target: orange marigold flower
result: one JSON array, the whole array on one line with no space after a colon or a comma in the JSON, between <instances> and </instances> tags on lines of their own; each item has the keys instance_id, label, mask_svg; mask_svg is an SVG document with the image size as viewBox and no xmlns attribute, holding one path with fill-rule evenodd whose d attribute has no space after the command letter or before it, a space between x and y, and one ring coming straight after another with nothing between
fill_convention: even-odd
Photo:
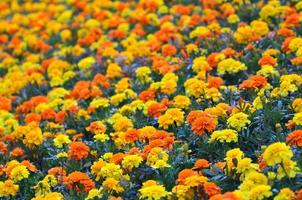
<instances>
[{"instance_id":1,"label":"orange marigold flower","mask_svg":"<svg viewBox=\"0 0 302 200\"><path fill-rule=\"evenodd\" d=\"M64 168L62 167L54 167L50 169L49 168L48 173L49 175L53 175L55 178L56 176L56 178L60 184L66 179L66 174L67 174Z\"/></svg>"},{"instance_id":2,"label":"orange marigold flower","mask_svg":"<svg viewBox=\"0 0 302 200\"><path fill-rule=\"evenodd\" d=\"M298 200L302 199L302 190L301 188L298 192L297 190L294 200Z\"/></svg>"},{"instance_id":3,"label":"orange marigold flower","mask_svg":"<svg viewBox=\"0 0 302 200\"><path fill-rule=\"evenodd\" d=\"M187 178L191 176L196 175L197 175L197 172L193 171L195 170L189 169L185 169L181 171L180 171L178 175L178 179L175 181L179 184L185 184L186 177Z\"/></svg>"},{"instance_id":4,"label":"orange marigold flower","mask_svg":"<svg viewBox=\"0 0 302 200\"><path fill-rule=\"evenodd\" d=\"M50 109L45 109L41 114L42 119L45 120L55 119L56 115L56 113L53 109L49 108Z\"/></svg>"},{"instance_id":5,"label":"orange marigold flower","mask_svg":"<svg viewBox=\"0 0 302 200\"><path fill-rule=\"evenodd\" d=\"M285 37L290 37L295 35L294 31L290 29L286 28L282 28L278 30L277 34Z\"/></svg>"},{"instance_id":6,"label":"orange marigold flower","mask_svg":"<svg viewBox=\"0 0 302 200\"><path fill-rule=\"evenodd\" d=\"M0 152L5 153L7 152L7 146L4 142L0 142Z\"/></svg>"},{"instance_id":7,"label":"orange marigold flower","mask_svg":"<svg viewBox=\"0 0 302 200\"><path fill-rule=\"evenodd\" d=\"M233 193L231 192L227 192L223 194L218 194L211 197L210 200L239 200L240 198Z\"/></svg>"},{"instance_id":8,"label":"orange marigold flower","mask_svg":"<svg viewBox=\"0 0 302 200\"><path fill-rule=\"evenodd\" d=\"M223 79L219 77L216 77L210 76L208 82L208 88L213 88L213 87L218 89L223 83Z\"/></svg>"},{"instance_id":9,"label":"orange marigold flower","mask_svg":"<svg viewBox=\"0 0 302 200\"><path fill-rule=\"evenodd\" d=\"M33 165L30 161L26 160L22 161L21 164L25 166L32 172L36 172L37 170L38 169L34 166L36 165Z\"/></svg>"},{"instance_id":10,"label":"orange marigold flower","mask_svg":"<svg viewBox=\"0 0 302 200\"><path fill-rule=\"evenodd\" d=\"M277 59L269 55L266 55L262 57L258 62L258 63L260 66L267 65L275 66L277 62Z\"/></svg>"},{"instance_id":11,"label":"orange marigold flower","mask_svg":"<svg viewBox=\"0 0 302 200\"><path fill-rule=\"evenodd\" d=\"M161 103L155 103L151 105L148 108L148 116L151 118L158 117L162 114L161 113L167 110L167 106L165 104Z\"/></svg>"},{"instance_id":12,"label":"orange marigold flower","mask_svg":"<svg viewBox=\"0 0 302 200\"><path fill-rule=\"evenodd\" d=\"M64 111L58 111L60 112L56 113L55 118L55 122L59 123L63 123L65 119L65 118L67 115L68 114Z\"/></svg>"},{"instance_id":13,"label":"orange marigold flower","mask_svg":"<svg viewBox=\"0 0 302 200\"><path fill-rule=\"evenodd\" d=\"M199 159L195 162L194 167L194 169L198 169L207 168L209 167L209 162L207 160L203 159Z\"/></svg>"},{"instance_id":14,"label":"orange marigold flower","mask_svg":"<svg viewBox=\"0 0 302 200\"><path fill-rule=\"evenodd\" d=\"M286 137L286 142L291 146L295 146L293 145L300 147L302 147L302 130L296 130L292 132Z\"/></svg>"},{"instance_id":15,"label":"orange marigold flower","mask_svg":"<svg viewBox=\"0 0 302 200\"><path fill-rule=\"evenodd\" d=\"M125 154L123 153L117 153L115 154L114 154L110 160L110 162L116 164L120 164L125 156Z\"/></svg>"},{"instance_id":16,"label":"orange marigold flower","mask_svg":"<svg viewBox=\"0 0 302 200\"><path fill-rule=\"evenodd\" d=\"M82 142L73 142L69 144L68 156L70 160L71 159L79 160L87 157L90 149L89 148L87 145Z\"/></svg>"},{"instance_id":17,"label":"orange marigold flower","mask_svg":"<svg viewBox=\"0 0 302 200\"><path fill-rule=\"evenodd\" d=\"M155 97L155 91L153 90L147 89L149 90L146 90L142 91L139 95L139 99L146 102L146 101L151 100L153 100Z\"/></svg>"},{"instance_id":18,"label":"orange marigold flower","mask_svg":"<svg viewBox=\"0 0 302 200\"><path fill-rule=\"evenodd\" d=\"M191 111L187 117L186 121L190 124L192 125L192 131L199 135L201 135L205 133L206 131L211 132L216 128L216 122L214 118L209 114L205 112L201 111Z\"/></svg>"},{"instance_id":19,"label":"orange marigold flower","mask_svg":"<svg viewBox=\"0 0 302 200\"><path fill-rule=\"evenodd\" d=\"M20 157L24 155L24 150L21 148L18 147L14 149L10 152L10 156L15 157Z\"/></svg>"},{"instance_id":20,"label":"orange marigold flower","mask_svg":"<svg viewBox=\"0 0 302 200\"><path fill-rule=\"evenodd\" d=\"M39 123L41 120L41 115L34 113L30 113L28 114L27 114L24 120L25 123L28 124L31 122L35 122Z\"/></svg>"},{"instance_id":21,"label":"orange marigold flower","mask_svg":"<svg viewBox=\"0 0 302 200\"><path fill-rule=\"evenodd\" d=\"M0 99L0 110L5 110L10 111L11 109L11 99L9 99L5 97L1 96Z\"/></svg>"},{"instance_id":22,"label":"orange marigold flower","mask_svg":"<svg viewBox=\"0 0 302 200\"><path fill-rule=\"evenodd\" d=\"M101 74L96 74L93 79L92 84L95 85L100 85L105 88L109 88L110 87L110 83L108 81L107 77Z\"/></svg>"},{"instance_id":23,"label":"orange marigold flower","mask_svg":"<svg viewBox=\"0 0 302 200\"><path fill-rule=\"evenodd\" d=\"M204 185L204 187L206 194L210 197L215 195L220 194L221 190L215 183L210 182L206 182Z\"/></svg>"},{"instance_id":24,"label":"orange marigold flower","mask_svg":"<svg viewBox=\"0 0 302 200\"><path fill-rule=\"evenodd\" d=\"M243 81L244 82L239 85L240 90L241 89L243 88L246 89L253 89L262 88L266 86L267 84L267 79L264 77L259 75L255 75L251 77L247 80Z\"/></svg>"},{"instance_id":25,"label":"orange marigold flower","mask_svg":"<svg viewBox=\"0 0 302 200\"><path fill-rule=\"evenodd\" d=\"M214 119L210 117L204 116L197 118L192 124L192 131L199 135L201 135L205 133L205 131L211 132L216 128L216 124Z\"/></svg>"},{"instance_id":26,"label":"orange marigold flower","mask_svg":"<svg viewBox=\"0 0 302 200\"><path fill-rule=\"evenodd\" d=\"M168 56L172 56L176 54L177 52L176 46L175 48L173 45L167 44L162 47L162 52L163 56L167 57Z\"/></svg>"},{"instance_id":27,"label":"orange marigold flower","mask_svg":"<svg viewBox=\"0 0 302 200\"><path fill-rule=\"evenodd\" d=\"M86 193L90 191L91 189L95 188L95 183L91 180L87 174L77 171L75 171L68 175L64 183L66 184L67 188L71 190L75 190L78 192L84 192L80 190L83 188Z\"/></svg>"},{"instance_id":28,"label":"orange marigold flower","mask_svg":"<svg viewBox=\"0 0 302 200\"><path fill-rule=\"evenodd\" d=\"M125 140L128 142L132 143L138 140L139 138L139 130L135 129L130 129L132 130L128 130L125 134Z\"/></svg>"}]
</instances>

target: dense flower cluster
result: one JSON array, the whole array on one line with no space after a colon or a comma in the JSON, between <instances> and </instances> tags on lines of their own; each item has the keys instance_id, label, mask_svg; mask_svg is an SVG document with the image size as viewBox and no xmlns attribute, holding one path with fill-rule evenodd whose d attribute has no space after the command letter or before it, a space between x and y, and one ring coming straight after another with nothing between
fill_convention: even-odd
<instances>
[{"instance_id":1,"label":"dense flower cluster","mask_svg":"<svg viewBox=\"0 0 302 200\"><path fill-rule=\"evenodd\" d=\"M302 200L302 21L302 1L296 0L81 0L0 0L0 199L61 200L65 199L90 200L102 199L117 200L139 199L156 200L170 199L189 200L198 199L207 200Z\"/></svg>"}]
</instances>

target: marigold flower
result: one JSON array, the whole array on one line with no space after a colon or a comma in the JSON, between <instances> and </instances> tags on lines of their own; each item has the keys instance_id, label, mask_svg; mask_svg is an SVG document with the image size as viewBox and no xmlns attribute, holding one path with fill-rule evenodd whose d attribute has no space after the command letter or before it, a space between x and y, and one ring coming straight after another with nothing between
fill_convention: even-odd
<instances>
[{"instance_id":1,"label":"marigold flower","mask_svg":"<svg viewBox=\"0 0 302 200\"><path fill-rule=\"evenodd\" d=\"M27 133L26 133L25 137L23 141L24 144L30 148L34 148L34 147L42 144L43 140L42 130L38 127L36 127L34 128Z\"/></svg>"},{"instance_id":2,"label":"marigold flower","mask_svg":"<svg viewBox=\"0 0 302 200\"><path fill-rule=\"evenodd\" d=\"M143 160L141 156L135 155L128 155L124 157L122 163L123 168L127 169L131 171L133 167L138 167Z\"/></svg>"},{"instance_id":3,"label":"marigold flower","mask_svg":"<svg viewBox=\"0 0 302 200\"><path fill-rule=\"evenodd\" d=\"M75 171L68 175L64 181L64 184L66 184L67 188L71 190L75 190L78 192L88 192L95 187L95 185L93 181L89 178L87 174L77 171ZM82 188L83 186L83 191L82 191L81 187Z\"/></svg>"},{"instance_id":4,"label":"marigold flower","mask_svg":"<svg viewBox=\"0 0 302 200\"><path fill-rule=\"evenodd\" d=\"M11 172L10 174L10 178L12 178L16 183L16 181L20 181L24 179L24 178L28 178L29 176L29 172L27 168L23 165L19 165L19 166L14 167Z\"/></svg>"},{"instance_id":5,"label":"marigold flower","mask_svg":"<svg viewBox=\"0 0 302 200\"><path fill-rule=\"evenodd\" d=\"M230 142L237 142L238 140L238 135L237 131L230 129L226 129L222 130L214 131L211 135L211 136L209 140L210 143L216 141L225 142L229 143Z\"/></svg>"},{"instance_id":6,"label":"marigold flower","mask_svg":"<svg viewBox=\"0 0 302 200\"><path fill-rule=\"evenodd\" d=\"M162 198L167 197L169 193L166 191L164 186L158 184L156 181L152 180L147 180L149 181L144 182L142 188L138 190L141 194L141 197L139 198L146 198L150 199L159 200Z\"/></svg>"},{"instance_id":7,"label":"marigold flower","mask_svg":"<svg viewBox=\"0 0 302 200\"><path fill-rule=\"evenodd\" d=\"M63 134L59 134L59 136L58 134L54 140L54 143L56 147L61 148L63 147L63 144L67 144L71 142L68 136Z\"/></svg>"},{"instance_id":8,"label":"marigold flower","mask_svg":"<svg viewBox=\"0 0 302 200\"><path fill-rule=\"evenodd\" d=\"M238 131L239 131L244 128L247 127L245 126L249 124L252 122L248 119L248 115L244 113L240 112L238 113L234 113L236 114L230 115L232 116L228 118L227 123L230 127L234 128Z\"/></svg>"},{"instance_id":9,"label":"marigold flower","mask_svg":"<svg viewBox=\"0 0 302 200\"><path fill-rule=\"evenodd\" d=\"M299 147L302 147L302 130L298 130L294 131L287 135L289 136L286 137L286 141L290 146L294 146L295 145Z\"/></svg>"},{"instance_id":10,"label":"marigold flower","mask_svg":"<svg viewBox=\"0 0 302 200\"><path fill-rule=\"evenodd\" d=\"M15 196L16 194L19 190L19 185L15 184L12 180L7 180L3 182L1 180L0 183L0 197L6 197Z\"/></svg>"},{"instance_id":11,"label":"marigold flower","mask_svg":"<svg viewBox=\"0 0 302 200\"><path fill-rule=\"evenodd\" d=\"M69 143L69 147L68 154L69 159L81 160L82 159L87 157L89 152L89 147L85 144L82 142L71 142L73 143Z\"/></svg>"},{"instance_id":12,"label":"marigold flower","mask_svg":"<svg viewBox=\"0 0 302 200\"><path fill-rule=\"evenodd\" d=\"M263 158L268 166L273 166L277 164L281 163L292 158L293 154L289 147L284 143L278 142L277 142L268 146L265 150L263 154Z\"/></svg>"}]
</instances>

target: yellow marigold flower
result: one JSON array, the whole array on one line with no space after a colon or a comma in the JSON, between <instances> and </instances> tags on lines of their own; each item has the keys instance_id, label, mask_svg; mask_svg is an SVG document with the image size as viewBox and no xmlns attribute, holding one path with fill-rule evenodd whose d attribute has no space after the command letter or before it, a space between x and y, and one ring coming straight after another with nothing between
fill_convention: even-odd
<instances>
[{"instance_id":1,"label":"yellow marigold flower","mask_svg":"<svg viewBox=\"0 0 302 200\"><path fill-rule=\"evenodd\" d=\"M85 27L89 28L87 29L95 28L100 26L100 22L98 20L94 19L88 19L85 24Z\"/></svg>"},{"instance_id":2,"label":"yellow marigold flower","mask_svg":"<svg viewBox=\"0 0 302 200\"><path fill-rule=\"evenodd\" d=\"M273 6L268 4L269 5L265 5L264 8L263 6L260 12L260 17L265 20L266 20L270 17L272 17L278 14L278 13L277 9Z\"/></svg>"},{"instance_id":3,"label":"yellow marigold flower","mask_svg":"<svg viewBox=\"0 0 302 200\"><path fill-rule=\"evenodd\" d=\"M172 192L172 193L176 195L179 200L193 199L194 195L194 189L190 188L190 186L184 185L177 185L173 187Z\"/></svg>"},{"instance_id":4,"label":"yellow marigold flower","mask_svg":"<svg viewBox=\"0 0 302 200\"><path fill-rule=\"evenodd\" d=\"M108 177L111 178L120 179L122 176L123 172L120 166L121 165L117 165L113 163L107 163L101 168L100 172L101 176L105 178L105 177L108 178Z\"/></svg>"},{"instance_id":5,"label":"yellow marigold flower","mask_svg":"<svg viewBox=\"0 0 302 200\"><path fill-rule=\"evenodd\" d=\"M150 77L151 73L151 72L150 68L146 66L142 66L142 67L137 68L135 72L136 73L136 77L138 81L144 83L148 83L152 82L152 78Z\"/></svg>"},{"instance_id":6,"label":"yellow marigold flower","mask_svg":"<svg viewBox=\"0 0 302 200\"><path fill-rule=\"evenodd\" d=\"M40 195L42 196L38 196L34 198L31 199L33 200L64 200L64 198L62 194L57 192L51 192L51 193Z\"/></svg>"},{"instance_id":7,"label":"yellow marigold flower","mask_svg":"<svg viewBox=\"0 0 302 200\"><path fill-rule=\"evenodd\" d=\"M113 156L113 153L112 152L108 152L106 153L102 156L102 160L103 159L108 162L110 161Z\"/></svg>"},{"instance_id":8,"label":"yellow marigold flower","mask_svg":"<svg viewBox=\"0 0 302 200\"><path fill-rule=\"evenodd\" d=\"M240 21L240 17L239 19L238 15L234 14L231 14L227 19L228 23L233 24L234 24Z\"/></svg>"},{"instance_id":9,"label":"yellow marigold flower","mask_svg":"<svg viewBox=\"0 0 302 200\"><path fill-rule=\"evenodd\" d=\"M298 113L301 112L302 112L302 98L297 98L293 100L292 105L293 110Z\"/></svg>"},{"instance_id":10,"label":"yellow marigold flower","mask_svg":"<svg viewBox=\"0 0 302 200\"><path fill-rule=\"evenodd\" d=\"M261 75L267 77L275 76L279 76L279 73L273 66L269 65L263 65L259 71L257 71L257 75Z\"/></svg>"},{"instance_id":11,"label":"yellow marigold flower","mask_svg":"<svg viewBox=\"0 0 302 200\"><path fill-rule=\"evenodd\" d=\"M221 130L215 131L212 133L210 138L209 141L211 143L215 141L224 142L230 143L231 142L237 142L238 140L238 135L237 131L230 129L223 129L225 130Z\"/></svg>"},{"instance_id":12,"label":"yellow marigold flower","mask_svg":"<svg viewBox=\"0 0 302 200\"><path fill-rule=\"evenodd\" d=\"M116 179L112 178L106 178L105 181L103 181L102 185L104 189L108 190L109 191L113 191L119 193L124 191L124 189Z\"/></svg>"},{"instance_id":13,"label":"yellow marigold flower","mask_svg":"<svg viewBox=\"0 0 302 200\"><path fill-rule=\"evenodd\" d=\"M201 96L203 93L204 95L205 87L206 89L206 84L202 81L198 79L194 78L189 78L191 79L187 79L184 84L186 92L189 96L193 96L197 98Z\"/></svg>"},{"instance_id":14,"label":"yellow marigold flower","mask_svg":"<svg viewBox=\"0 0 302 200\"><path fill-rule=\"evenodd\" d=\"M173 105L178 108L183 109L188 109L191 104L190 98L186 97L188 96L180 95L178 95L174 97L173 100Z\"/></svg>"},{"instance_id":15,"label":"yellow marigold flower","mask_svg":"<svg viewBox=\"0 0 302 200\"><path fill-rule=\"evenodd\" d=\"M279 193L274 197L274 200L290 200L294 199L295 195L295 193L289 188L285 188L281 189Z\"/></svg>"},{"instance_id":16,"label":"yellow marigold flower","mask_svg":"<svg viewBox=\"0 0 302 200\"><path fill-rule=\"evenodd\" d=\"M258 96L254 99L253 103L253 107L257 110L259 109L263 109L263 104L261 99L262 98Z\"/></svg>"},{"instance_id":17,"label":"yellow marigold flower","mask_svg":"<svg viewBox=\"0 0 302 200\"><path fill-rule=\"evenodd\" d=\"M89 115L87 110L81 109L79 109L76 115L77 119L80 119L89 120L91 116Z\"/></svg>"},{"instance_id":18,"label":"yellow marigold flower","mask_svg":"<svg viewBox=\"0 0 302 200\"><path fill-rule=\"evenodd\" d=\"M202 71L206 71L207 68L209 68L209 62L208 64L207 59L205 56L201 56L196 58L193 60L192 68L195 73L201 72Z\"/></svg>"},{"instance_id":19,"label":"yellow marigold flower","mask_svg":"<svg viewBox=\"0 0 302 200\"><path fill-rule=\"evenodd\" d=\"M238 112L240 113L236 113L232 115L232 116L228 118L227 122L228 126L229 126L236 129L238 131L239 131L244 128L247 127L245 126L249 124L252 122L248 119L248 115L242 112Z\"/></svg>"},{"instance_id":20,"label":"yellow marigold flower","mask_svg":"<svg viewBox=\"0 0 302 200\"><path fill-rule=\"evenodd\" d=\"M241 61L237 61L232 58L228 58L218 63L217 70L217 71L219 75L223 75L227 73L232 74L240 72L238 71L243 71L247 69L246 65L245 64L240 62Z\"/></svg>"},{"instance_id":21,"label":"yellow marigold flower","mask_svg":"<svg viewBox=\"0 0 302 200\"><path fill-rule=\"evenodd\" d=\"M100 134L96 134L94 137L94 139L102 143L103 143L109 140L110 139L108 135L103 133L98 133Z\"/></svg>"},{"instance_id":22,"label":"yellow marigold flower","mask_svg":"<svg viewBox=\"0 0 302 200\"><path fill-rule=\"evenodd\" d=\"M43 141L43 137L41 129L39 127L35 127L37 128L34 128L27 133L26 133L25 137L23 141L24 144L30 148L32 148L36 146L41 145Z\"/></svg>"},{"instance_id":23,"label":"yellow marigold flower","mask_svg":"<svg viewBox=\"0 0 302 200\"><path fill-rule=\"evenodd\" d=\"M205 89L205 98L207 99L211 99L215 102L218 102L220 99L222 95L219 91L218 89L213 87L214 88L209 88Z\"/></svg>"},{"instance_id":24,"label":"yellow marigold flower","mask_svg":"<svg viewBox=\"0 0 302 200\"><path fill-rule=\"evenodd\" d=\"M297 125L302 125L302 112L298 112L300 113L296 113L293 118L293 122Z\"/></svg>"},{"instance_id":25,"label":"yellow marigold flower","mask_svg":"<svg viewBox=\"0 0 302 200\"><path fill-rule=\"evenodd\" d=\"M273 193L271 191L271 186L267 185L258 185L254 187L250 190L249 195L249 199L252 200L260 200L265 199L271 196L272 196Z\"/></svg>"},{"instance_id":26,"label":"yellow marigold flower","mask_svg":"<svg viewBox=\"0 0 302 200\"><path fill-rule=\"evenodd\" d=\"M293 157L293 154L289 147L284 143L278 142L275 143L270 145L265 149L265 150L263 154L263 158L267 165L269 166L273 166L282 162L289 160Z\"/></svg>"},{"instance_id":27,"label":"yellow marigold flower","mask_svg":"<svg viewBox=\"0 0 302 200\"><path fill-rule=\"evenodd\" d=\"M289 95L289 93L292 93L298 90L298 87L294 84L290 83L292 82L286 81L282 81L280 85L279 91L280 89L280 95L283 97L285 97Z\"/></svg>"},{"instance_id":28,"label":"yellow marigold flower","mask_svg":"<svg viewBox=\"0 0 302 200\"><path fill-rule=\"evenodd\" d=\"M198 48L195 44L189 44L187 45L186 46L186 50L189 54L194 53L198 53L199 49Z\"/></svg>"},{"instance_id":29,"label":"yellow marigold flower","mask_svg":"<svg viewBox=\"0 0 302 200\"><path fill-rule=\"evenodd\" d=\"M94 200L96 198L100 199L100 197L101 199L103 195L102 190L103 190L102 187L98 189L91 189L88 194L88 196L84 199L87 200Z\"/></svg>"},{"instance_id":30,"label":"yellow marigold flower","mask_svg":"<svg viewBox=\"0 0 302 200\"><path fill-rule=\"evenodd\" d=\"M296 55L297 57L301 57L302 55L302 47L299 47L297 51L296 50Z\"/></svg>"},{"instance_id":31,"label":"yellow marigold flower","mask_svg":"<svg viewBox=\"0 0 302 200\"><path fill-rule=\"evenodd\" d=\"M174 124L177 126L179 126L183 123L184 119L184 112L177 108L171 108L167 110L164 115L161 115L158 119L159 127L163 127L164 129L168 129L168 127Z\"/></svg>"},{"instance_id":32,"label":"yellow marigold flower","mask_svg":"<svg viewBox=\"0 0 302 200\"><path fill-rule=\"evenodd\" d=\"M261 173L256 171L253 171L247 175L242 183L239 187L240 190L246 192L252 191L251 190L251 189L258 185L266 185L268 184L268 180L266 176L265 175Z\"/></svg>"},{"instance_id":33,"label":"yellow marigold flower","mask_svg":"<svg viewBox=\"0 0 302 200\"><path fill-rule=\"evenodd\" d=\"M187 185L191 187L196 187L201 184L205 183L207 180L207 178L203 176L197 175L192 175L194 176L187 177L185 180L185 185Z\"/></svg>"},{"instance_id":34,"label":"yellow marigold flower","mask_svg":"<svg viewBox=\"0 0 302 200\"><path fill-rule=\"evenodd\" d=\"M65 152L61 152L57 154L56 157L59 158L67 158L68 156L69 155Z\"/></svg>"},{"instance_id":35,"label":"yellow marigold flower","mask_svg":"<svg viewBox=\"0 0 302 200\"><path fill-rule=\"evenodd\" d=\"M284 160L278 168L277 173L277 179L281 179L286 176L288 176L290 178L294 178L299 171L299 167L298 167L296 162L291 160Z\"/></svg>"},{"instance_id":36,"label":"yellow marigold flower","mask_svg":"<svg viewBox=\"0 0 302 200\"><path fill-rule=\"evenodd\" d=\"M266 35L269 31L269 29L267 23L262 21L256 20L254 20L251 24L251 26L253 30L253 32L257 35L262 36Z\"/></svg>"},{"instance_id":37,"label":"yellow marigold flower","mask_svg":"<svg viewBox=\"0 0 302 200\"><path fill-rule=\"evenodd\" d=\"M61 148L62 148L64 144L67 144L71 142L71 141L67 135L64 134L60 134L56 136L54 140L54 143L56 147Z\"/></svg>"},{"instance_id":38,"label":"yellow marigold flower","mask_svg":"<svg viewBox=\"0 0 302 200\"><path fill-rule=\"evenodd\" d=\"M302 38L298 37L293 39L292 39L289 44L289 49L293 52L297 51L302 45Z\"/></svg>"},{"instance_id":39,"label":"yellow marigold flower","mask_svg":"<svg viewBox=\"0 0 302 200\"><path fill-rule=\"evenodd\" d=\"M16 182L19 181L23 180L24 178L28 178L29 176L29 172L27 168L23 165L19 165L19 166L14 167L11 172L10 177L11 178Z\"/></svg>"},{"instance_id":40,"label":"yellow marigold flower","mask_svg":"<svg viewBox=\"0 0 302 200\"><path fill-rule=\"evenodd\" d=\"M244 158L240 160L239 159L237 166L237 173L241 173L246 174L252 171L259 170L259 165L257 164L253 164L251 159L249 158Z\"/></svg>"},{"instance_id":41,"label":"yellow marigold flower","mask_svg":"<svg viewBox=\"0 0 302 200\"><path fill-rule=\"evenodd\" d=\"M131 171L133 167L138 167L143 160L143 158L141 156L137 155L128 155L124 157L122 163L122 167Z\"/></svg>"},{"instance_id":42,"label":"yellow marigold flower","mask_svg":"<svg viewBox=\"0 0 302 200\"><path fill-rule=\"evenodd\" d=\"M114 123L113 126L114 130L119 131L128 131L126 130L131 129L133 128L133 124L130 119L127 118L127 117L121 116L123 117L119 117Z\"/></svg>"},{"instance_id":43,"label":"yellow marigold flower","mask_svg":"<svg viewBox=\"0 0 302 200\"><path fill-rule=\"evenodd\" d=\"M84 58L79 61L78 65L80 69L85 70L91 68L92 65L96 63L96 60L91 56L89 57Z\"/></svg>"},{"instance_id":44,"label":"yellow marigold flower","mask_svg":"<svg viewBox=\"0 0 302 200\"><path fill-rule=\"evenodd\" d=\"M19 190L19 185L15 184L12 180L7 180L3 182L1 180L0 183L0 197L6 197L15 196L16 194Z\"/></svg>"},{"instance_id":45,"label":"yellow marigold flower","mask_svg":"<svg viewBox=\"0 0 302 200\"><path fill-rule=\"evenodd\" d=\"M143 188L139 189L140 195L141 193L140 199L142 199L146 198L152 200L159 200L163 198L168 196L169 194L165 189L165 187L161 185L157 184L157 182L153 180L149 180L145 182L144 182L142 187Z\"/></svg>"},{"instance_id":46,"label":"yellow marigold flower","mask_svg":"<svg viewBox=\"0 0 302 200\"><path fill-rule=\"evenodd\" d=\"M110 101L113 105L117 106L118 105L122 102L127 99L126 94L124 93L117 93L119 94L112 95Z\"/></svg>"},{"instance_id":47,"label":"yellow marigold flower","mask_svg":"<svg viewBox=\"0 0 302 200\"><path fill-rule=\"evenodd\" d=\"M241 160L242 158L243 160L244 154L239 148L234 148L236 149L232 149L228 151L227 151L225 160L226 160L229 173L234 167L235 166L233 161L234 161L235 158L237 162Z\"/></svg>"},{"instance_id":48,"label":"yellow marigold flower","mask_svg":"<svg viewBox=\"0 0 302 200\"><path fill-rule=\"evenodd\" d=\"M128 78L122 78L115 86L115 92L118 93L123 92L125 90L130 88L131 86L130 79Z\"/></svg>"},{"instance_id":49,"label":"yellow marigold flower","mask_svg":"<svg viewBox=\"0 0 302 200\"><path fill-rule=\"evenodd\" d=\"M98 159L100 160L94 162L91 167L91 172L95 177L96 175L96 181L97 181L101 180L99 179L102 178L102 174L100 172L102 167L105 166L106 162L101 159Z\"/></svg>"},{"instance_id":50,"label":"yellow marigold flower","mask_svg":"<svg viewBox=\"0 0 302 200\"><path fill-rule=\"evenodd\" d=\"M71 39L72 35L71 31L67 29L63 30L60 34L60 35L63 41L67 41Z\"/></svg>"},{"instance_id":51,"label":"yellow marigold flower","mask_svg":"<svg viewBox=\"0 0 302 200\"><path fill-rule=\"evenodd\" d=\"M160 84L160 91L165 94L169 94L168 95L175 93L173 92L176 92L177 86L177 82L172 80L167 80L165 81L161 81Z\"/></svg>"},{"instance_id":52,"label":"yellow marigold flower","mask_svg":"<svg viewBox=\"0 0 302 200\"><path fill-rule=\"evenodd\" d=\"M71 54L74 56L79 56L85 52L85 49L78 45L75 45L71 50Z\"/></svg>"},{"instance_id":53,"label":"yellow marigold flower","mask_svg":"<svg viewBox=\"0 0 302 200\"><path fill-rule=\"evenodd\" d=\"M192 32L191 31L189 35L190 39L192 39L198 37L205 37L209 35L210 34L211 34L210 30L207 27L203 26L200 26L196 27Z\"/></svg>"},{"instance_id":54,"label":"yellow marigold flower","mask_svg":"<svg viewBox=\"0 0 302 200\"><path fill-rule=\"evenodd\" d=\"M51 191L51 187L53 187L57 185L57 179L52 175L46 175L44 179L43 180L38 182L34 187L35 191L35 195L38 196L52 192Z\"/></svg>"},{"instance_id":55,"label":"yellow marigold flower","mask_svg":"<svg viewBox=\"0 0 302 200\"><path fill-rule=\"evenodd\" d=\"M163 114L165 115L161 115L158 119L159 128L160 127L162 127L164 129L168 129L170 125L171 126L172 125L174 121L173 120L171 117L171 115L169 115Z\"/></svg>"},{"instance_id":56,"label":"yellow marigold flower","mask_svg":"<svg viewBox=\"0 0 302 200\"><path fill-rule=\"evenodd\" d=\"M104 98L96 98L92 100L89 105L95 108L105 108L110 106L109 101L108 99Z\"/></svg>"},{"instance_id":57,"label":"yellow marigold flower","mask_svg":"<svg viewBox=\"0 0 302 200\"><path fill-rule=\"evenodd\" d=\"M121 76L122 74L122 70L120 66L116 63L110 63L107 69L106 73L109 78L116 78Z\"/></svg>"},{"instance_id":58,"label":"yellow marigold flower","mask_svg":"<svg viewBox=\"0 0 302 200\"><path fill-rule=\"evenodd\" d=\"M154 168L157 168L170 167L169 163L168 165L167 162L169 157L167 153L160 147L154 147L149 153L147 158L147 162L146 164Z\"/></svg>"},{"instance_id":59,"label":"yellow marigold flower","mask_svg":"<svg viewBox=\"0 0 302 200\"><path fill-rule=\"evenodd\" d=\"M234 32L234 37L237 42L240 43L244 43L242 44L248 43L251 39L253 35L253 31L252 27L248 26L242 26L244 27L239 27L235 33Z\"/></svg>"}]
</instances>

